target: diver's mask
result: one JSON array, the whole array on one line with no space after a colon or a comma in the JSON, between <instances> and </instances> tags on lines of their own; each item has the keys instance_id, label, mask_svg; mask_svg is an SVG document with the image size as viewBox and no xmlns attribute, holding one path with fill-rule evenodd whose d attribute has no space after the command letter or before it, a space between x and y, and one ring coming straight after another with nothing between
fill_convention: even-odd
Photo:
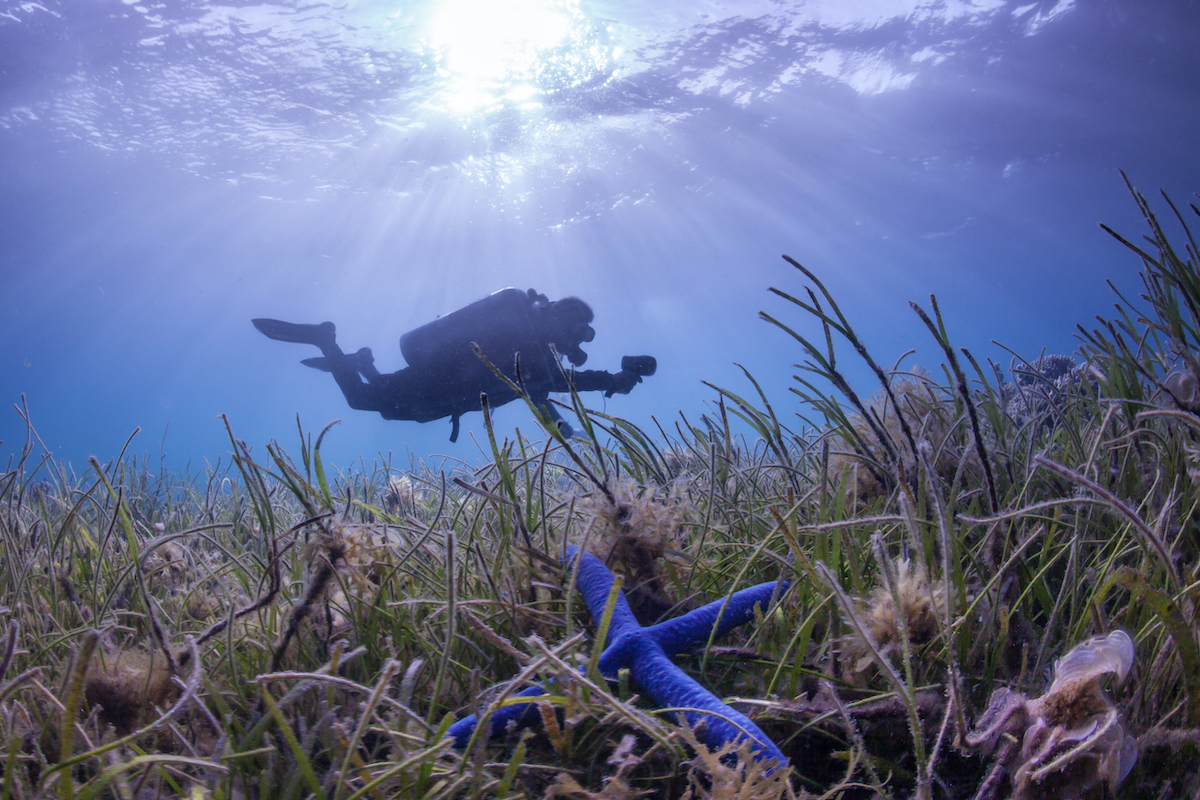
<instances>
[{"instance_id":1,"label":"diver's mask","mask_svg":"<svg viewBox=\"0 0 1200 800\"><path fill-rule=\"evenodd\" d=\"M566 346L562 352L574 367L581 367L586 361L588 356L580 347L581 343L591 342L595 337L595 331L589 324L583 323L575 327L570 337L570 344Z\"/></svg>"}]
</instances>

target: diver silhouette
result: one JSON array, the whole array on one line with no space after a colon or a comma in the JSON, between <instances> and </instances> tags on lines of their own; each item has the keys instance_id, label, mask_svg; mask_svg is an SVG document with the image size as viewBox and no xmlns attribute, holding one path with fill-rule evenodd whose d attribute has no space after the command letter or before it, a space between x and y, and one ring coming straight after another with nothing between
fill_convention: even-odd
<instances>
[{"instance_id":1,"label":"diver silhouette","mask_svg":"<svg viewBox=\"0 0 1200 800\"><path fill-rule=\"evenodd\" d=\"M450 442L456 441L462 414L481 410L481 394L485 394L492 409L517 399L519 395L477 356L473 344L505 376L525 389L531 400L554 420L567 438L575 434L548 398L550 392L587 391L628 394L637 383L656 372L656 360L650 356L624 356L620 372L570 370L570 386L558 359L565 355L573 367L582 366L588 358L579 345L594 340L593 312L586 302L572 296L554 302L530 288L527 292L508 287L400 336L400 348L408 367L386 375L377 371L370 347L346 355L336 342L334 323L298 324L263 318L252 319L253 326L273 340L317 345L323 356L305 359L300 363L332 374L351 408L379 412L384 419L426 422L450 416L452 424Z\"/></svg>"}]
</instances>

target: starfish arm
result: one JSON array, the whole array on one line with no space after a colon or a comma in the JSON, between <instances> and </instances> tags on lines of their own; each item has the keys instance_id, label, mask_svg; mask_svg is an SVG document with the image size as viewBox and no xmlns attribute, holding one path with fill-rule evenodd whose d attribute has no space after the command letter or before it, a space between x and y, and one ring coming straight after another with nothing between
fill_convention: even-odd
<instances>
[{"instance_id":1,"label":"starfish arm","mask_svg":"<svg viewBox=\"0 0 1200 800\"><path fill-rule=\"evenodd\" d=\"M752 750L758 758L774 759L780 767L787 763L784 755L757 725L743 714L728 706L673 664L661 649L648 640L631 667L632 678L659 705L668 708L689 709L682 712L688 724L697 730L699 738L709 747L716 750L728 742L737 742L748 739Z\"/></svg>"},{"instance_id":2,"label":"starfish arm","mask_svg":"<svg viewBox=\"0 0 1200 800\"><path fill-rule=\"evenodd\" d=\"M509 729L510 724L515 728L528 727L538 720L535 703L520 703L497 708L490 718L489 738L497 738L504 735ZM461 750L467 746L478 724L478 716L473 714L459 720L450 726L446 735L453 740L455 748ZM515 696L520 697L535 697L545 694L546 690L541 685L535 685L524 690Z\"/></svg>"},{"instance_id":3,"label":"starfish arm","mask_svg":"<svg viewBox=\"0 0 1200 800\"><path fill-rule=\"evenodd\" d=\"M604 613L609 594L615 579L612 573L599 558L574 546L568 546L566 552L565 563L569 565L578 552L580 560L577 583L594 622L598 627ZM610 622L608 640L612 641L624 631L640 627L637 622L623 592L618 594Z\"/></svg>"},{"instance_id":4,"label":"starfish arm","mask_svg":"<svg viewBox=\"0 0 1200 800\"><path fill-rule=\"evenodd\" d=\"M609 636L609 646L603 650L598 660L597 668L601 675L610 681L618 681L620 669L631 668L639 657L646 644L643 640L645 636L645 629L632 629L619 636Z\"/></svg>"},{"instance_id":5,"label":"starfish arm","mask_svg":"<svg viewBox=\"0 0 1200 800\"><path fill-rule=\"evenodd\" d=\"M754 619L754 607L759 606L765 614L769 602L777 587L780 596L788 587L786 580L760 584L737 592L728 598L728 605L725 598L709 603L684 615L662 622L645 630L659 643L667 655L672 655L707 643L711 634L715 637L721 636L733 629Z\"/></svg>"}]
</instances>

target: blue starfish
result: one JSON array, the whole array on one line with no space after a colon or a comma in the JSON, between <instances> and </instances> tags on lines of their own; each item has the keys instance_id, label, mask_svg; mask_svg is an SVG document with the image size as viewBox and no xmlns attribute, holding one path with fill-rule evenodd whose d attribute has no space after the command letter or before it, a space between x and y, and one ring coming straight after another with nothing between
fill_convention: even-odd
<instances>
[{"instance_id":1,"label":"blue starfish","mask_svg":"<svg viewBox=\"0 0 1200 800\"><path fill-rule=\"evenodd\" d=\"M783 754L749 718L725 704L671 662L669 656L708 643L710 636L719 636L753 619L755 606L764 610L776 591L786 591L787 581L763 583L713 602L677 618L644 628L637 622L623 593L619 593L611 617L606 646L597 663L601 676L615 682L621 669L628 669L635 683L660 706L680 710L687 723L697 729L701 740L714 751L728 742L748 741L757 758L773 759L781 766L787 762ZM594 621L602 618L615 577L598 557L582 551L577 582ZM522 728L538 719L534 704L519 703L494 709L490 722L490 736L502 736L512 724ZM458 749L466 748L478 724L475 714L455 722L447 732ZM519 697L535 697L545 693L543 686L533 686L519 693ZM568 546L565 561L569 563L580 549Z\"/></svg>"}]
</instances>

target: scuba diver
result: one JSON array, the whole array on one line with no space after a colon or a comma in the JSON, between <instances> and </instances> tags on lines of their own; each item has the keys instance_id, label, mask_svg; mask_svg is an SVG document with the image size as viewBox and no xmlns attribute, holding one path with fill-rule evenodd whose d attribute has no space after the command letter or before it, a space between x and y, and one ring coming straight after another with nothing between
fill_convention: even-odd
<instances>
[{"instance_id":1,"label":"scuba diver","mask_svg":"<svg viewBox=\"0 0 1200 800\"><path fill-rule=\"evenodd\" d=\"M384 419L426 422L450 416L452 425L450 442L457 441L461 414L481 410L481 394L485 394L492 409L517 399L519 395L476 354L473 344L503 375L525 389L531 400L554 420L565 437L575 433L547 398L550 392L604 391L607 398L615 393L628 394L637 383L656 372L656 360L650 356L625 356L617 373L598 370L570 371L570 385L558 358L564 354L574 368L582 366L588 358L579 345L594 340L593 312L585 302L572 296L554 302L530 288L526 293L509 287L400 336L400 348L408 367L386 375L376 369L370 347L346 355L336 343L334 323L298 324L263 318L252 319L253 326L273 340L316 345L323 356L305 359L300 363L332 374L352 409L378 411Z\"/></svg>"}]
</instances>

